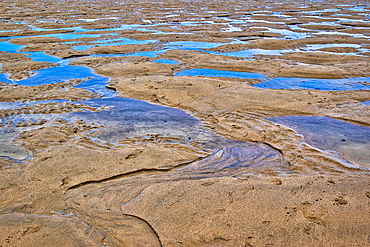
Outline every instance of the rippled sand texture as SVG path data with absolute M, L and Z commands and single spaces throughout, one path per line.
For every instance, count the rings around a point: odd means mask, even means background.
M 0 8 L 0 246 L 370 246 L 370 5 L 367 1 L 352 2 L 347 0 L 327 1 L 143 1 L 14 1 L 2 0 Z

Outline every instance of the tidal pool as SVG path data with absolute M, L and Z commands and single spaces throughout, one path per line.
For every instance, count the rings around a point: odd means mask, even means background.
M 98 111 L 82 110 L 66 113 L 54 113 L 47 111 L 45 113 L 27 114 L 20 113 L 3 118 L 1 124 L 12 123 L 12 126 L 2 127 L 0 131 L 2 141 L 0 153 L 0 156 L 7 156 L 16 159 L 25 159 L 32 154 L 13 142 L 21 132 L 34 130 L 44 126 L 53 126 L 53 119 L 64 119 L 70 122 L 80 119 L 87 123 L 93 123 L 102 126 L 100 133 L 91 137 L 91 141 L 99 144 L 106 143 L 112 143 L 119 146 L 119 141 L 125 138 L 142 138 L 145 142 L 145 138 L 154 139 L 159 136 L 166 137 L 171 143 L 180 143 L 184 145 L 196 145 L 199 150 L 207 153 L 230 146 L 235 147 L 248 147 L 251 143 L 224 138 L 204 129 L 201 123 L 189 114 L 181 110 L 147 103 L 139 100 L 117 97 L 104 98 L 80 101 L 73 103 L 77 105 L 82 104 L 96 109 Z M 36 102 L 30 103 L 0 103 L 0 109 L 3 104 L 8 109 L 20 109 L 24 106 L 36 104 Z M 58 101 L 44 101 L 45 109 L 49 107 L 56 109 L 68 102 L 60 100 Z M 44 121 L 44 125 L 33 125 L 20 127 L 19 123 L 26 123 L 31 121 L 36 122 Z M 54 104 L 57 102 L 61 104 Z
M 174 65 L 178 64 L 178 62 L 174 60 L 168 59 L 156 59 L 158 60 L 154 60 L 153 62 L 158 63 L 167 64 Z
M 216 43 L 202 42 L 184 41 L 180 41 L 176 42 L 170 42 L 166 44 L 165 43 L 165 47 L 172 49 L 192 50 L 196 50 L 205 49 L 215 48 L 219 46 L 223 45 L 223 43 Z
M 302 89 L 325 90 L 370 90 L 370 77 L 351 78 L 341 79 L 322 79 L 302 78 L 282 77 L 270 79 L 267 78 L 261 74 L 257 73 L 253 73 L 221 70 L 207 69 L 196 68 L 198 69 L 190 69 L 184 70 L 176 74 L 175 76 L 192 76 L 215 77 L 235 78 L 244 79 L 259 79 L 263 82 L 252 86 L 259 88 L 274 89 Z
M 349 78 L 343 79 L 321 79 L 303 78 L 282 77 L 276 78 L 268 80 L 264 82 L 255 85 L 253 86 L 259 88 L 280 89 L 302 89 L 325 90 L 370 90 L 370 77 Z
M 86 67 L 80 66 L 76 66 L 69 65 L 63 66 L 53 67 L 36 71 L 36 74 L 30 78 L 14 82 L 15 84 L 23 86 L 34 86 L 50 84 L 62 82 L 65 82 L 72 79 L 80 79 L 86 81 L 78 86 L 81 87 L 85 87 L 82 85 L 99 85 L 106 84 L 109 80 L 108 78 L 100 76 L 95 74 L 92 69 Z
M 256 49 L 250 49 L 246 50 L 231 52 L 221 52 L 209 51 L 205 51 L 205 52 L 216 55 L 220 55 L 234 57 L 251 57 L 255 55 L 264 55 L 279 56 L 283 54 L 284 53 L 289 52 L 289 50 L 274 50 Z
M 72 48 L 75 50 L 85 50 L 98 46 L 110 46 L 127 45 L 140 44 L 138 45 L 154 43 L 157 41 L 155 40 L 136 40 L 125 38 L 118 38 L 114 39 L 107 39 L 97 40 L 90 43 L 94 43 L 91 45 L 76 45 Z
M 327 117 L 301 116 L 287 116 L 285 117 L 280 117 L 270 118 L 269 120 L 275 123 L 287 126 L 295 130 L 304 136 L 307 143 L 320 149 L 327 150 L 332 150 L 338 152 L 346 159 L 353 164 L 358 166 L 370 168 L 370 128 L 351 124 L 341 120 L 334 119 Z
M 1 41 L 0 44 L 0 52 L 16 53 L 14 52 L 16 52 L 24 46 L 9 43 L 8 41 Z
M 219 70 L 209 69 L 197 68 L 195 69 L 190 69 L 184 70 L 176 74 L 175 76 L 193 76 L 214 77 L 221 77 L 230 78 L 249 79 L 255 79 L 266 80 L 266 79 L 262 74 L 256 73 L 241 72 L 233 71 Z
M 87 57 L 134 57 L 138 56 L 149 57 L 156 57 L 161 54 L 165 53 L 168 50 L 156 50 L 158 51 L 153 51 L 137 52 L 133 53 L 119 54 L 94 54 Z

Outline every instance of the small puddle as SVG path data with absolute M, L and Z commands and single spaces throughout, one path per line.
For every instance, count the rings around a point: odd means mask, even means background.
M 74 32 L 72 33 L 52 34 L 38 35 L 41 37 L 53 37 L 58 38 L 64 40 L 74 39 L 91 38 L 100 38 L 106 34 L 92 34 L 74 33 Z M 108 35 L 118 35 L 115 33 L 111 33 Z
M 160 55 L 161 54 L 165 53 L 168 50 L 156 50 L 158 51 L 153 51 L 139 52 L 123 54 L 94 54 L 86 57 L 134 57 L 138 56 L 147 57 L 156 57 Z
M 247 49 L 249 50 L 245 50 L 233 52 L 222 52 L 208 51 L 204 51 L 206 52 L 214 55 L 218 55 L 234 57 L 242 57 L 240 58 L 247 57 L 251 57 L 255 55 L 266 55 L 277 56 L 284 55 L 282 54 L 290 51 L 288 50 L 275 50 L 255 49 Z
M 339 153 L 347 160 L 353 164 L 358 166 L 370 168 L 370 128 L 351 124 L 344 121 L 333 119 L 326 117 L 300 116 L 288 116 L 286 117 L 280 117 L 270 118 L 269 120 L 275 123 L 287 126 L 295 130 L 304 136 L 307 143 L 320 149 L 327 150 L 332 150 Z
M 69 61 L 61 59 L 48 55 L 43 52 L 18 52 L 18 50 L 25 46 L 11 44 L 7 41 L 2 41 L 0 44 L 0 51 L 4 51 L 10 53 L 20 53 L 24 54 L 33 60 L 40 62 L 50 62 L 58 65 L 59 66 L 33 71 L 34 74 L 29 78 L 13 82 L 7 78 L 6 74 L 0 74 L 0 81 L 24 86 L 34 86 L 65 82 L 72 79 L 79 79 L 83 81 L 76 88 L 82 88 L 105 95 L 113 94 L 110 90 L 106 90 L 105 86 L 109 79 L 95 74 L 92 69 L 81 66 L 74 66 L 68 65 Z
M 184 70 L 176 74 L 175 76 L 188 76 L 217 77 L 233 78 L 244 79 L 258 79 L 262 81 L 261 83 L 252 86 L 259 88 L 274 89 L 302 89 L 325 90 L 370 90 L 370 77 L 351 78 L 343 79 L 321 79 L 303 78 L 299 78 L 281 77 L 272 79 L 268 79 L 261 74 L 257 73 L 254 73 L 231 71 L 208 69 L 202 69 L 190 69 Z
M 7 78 L 6 75 L 2 74 L 0 74 L 0 82 L 11 83 L 13 82 Z
M 8 41 L 1 41 L 0 44 L 0 52 L 16 53 L 17 51 L 23 47 L 24 46 L 9 43 Z
M 192 76 L 213 77 L 222 77 L 229 78 L 250 79 L 255 79 L 266 80 L 266 79 L 262 74 L 256 73 L 241 72 L 231 71 L 222 70 L 204 69 L 188 69 L 180 72 L 175 75 L 176 76 Z
M 83 88 L 95 92 L 97 91 L 92 89 L 98 89 L 104 88 L 109 79 L 105 77 L 100 76 L 94 73 L 92 69 L 86 67 L 80 66 L 74 66 L 68 65 L 64 66 L 53 67 L 36 71 L 35 70 L 36 74 L 30 78 L 14 82 L 13 83 L 18 85 L 25 86 L 36 86 L 57 83 L 62 82 L 66 82 L 72 79 L 80 79 L 84 82 L 75 87 L 79 88 Z
M 111 143 L 115 144 L 125 138 L 147 138 L 151 135 L 155 136 L 159 135 L 171 138 L 176 142 L 187 145 L 190 142 L 192 146 L 196 142 L 198 147 L 205 152 L 210 152 L 210 150 L 220 149 L 231 146 L 236 147 L 244 147 L 250 145 L 250 143 L 225 138 L 203 129 L 202 124 L 195 118 L 181 110 L 157 105 L 153 105 L 139 100 L 130 99 L 118 97 L 111 97 L 109 98 L 104 98 L 80 101 L 74 103 L 87 105 L 96 109 L 103 109 L 100 111 L 82 111 L 67 113 L 56 114 L 47 112 L 44 114 L 39 113 L 35 114 L 23 114 L 13 115 L 3 118 L 3 125 L 7 122 L 13 122 L 12 126 L 0 128 L 2 144 L 0 144 L 0 156 L 7 156 L 16 159 L 24 159 L 29 157 L 30 153 L 11 141 L 22 132 L 40 128 L 40 126 L 17 127 L 19 123 L 25 123 L 31 121 L 44 121 L 46 126 L 50 126 L 49 122 L 56 118 L 60 118 L 65 119 L 71 122 L 75 119 L 82 119 L 86 122 L 93 123 L 104 126 L 101 132 L 93 137 L 92 140 L 98 143 Z M 8 109 L 29 105 L 31 104 L 9 103 L 0 103 L 0 108 L 3 104 Z M 58 101 L 46 101 L 43 103 L 52 103 Z M 52 107 L 59 107 L 55 103 Z
M 103 140 L 114 142 L 125 137 L 129 137 L 142 136 L 146 134 L 165 134 L 189 136 L 192 131 L 199 125 L 199 121 L 189 115 L 181 110 L 147 103 L 143 101 L 125 98 L 115 97 L 100 99 L 95 99 L 79 102 L 98 108 L 104 105 L 105 106 L 111 107 L 109 111 L 89 112 L 78 112 L 63 114 L 68 118 L 76 117 L 84 119 L 86 121 L 93 122 L 107 127 L 104 132 L 97 137 Z
M 0 142 L 0 156 L 5 156 L 10 157 L 10 158 L 19 160 L 26 159 L 30 154 L 28 151 L 21 147 L 12 143 L 13 139 L 17 137 L 20 132 L 21 131 L 17 131 L 12 128 L 5 127 L 1 127 L 0 130 L 1 141 Z
M 322 79 L 302 78 L 280 77 L 281 78 L 276 78 L 268 80 L 263 82 L 252 86 L 259 88 L 278 89 L 302 89 L 325 90 L 370 90 L 370 77 L 351 78 L 343 79 Z
M 159 59 L 152 61 L 156 63 L 166 64 L 173 65 L 177 65 L 178 63 L 177 61 L 169 59 Z
M 224 45 L 224 43 L 214 43 L 202 42 L 184 41 L 180 41 L 176 42 L 170 42 L 166 44 L 165 45 L 166 48 L 173 49 L 191 50 L 195 50 L 206 49 L 215 48 L 219 46 Z
M 268 28 L 267 26 L 268 32 L 280 34 L 286 37 L 284 38 L 287 39 L 304 39 L 312 36 L 312 34 L 306 33 L 304 33 L 296 32 L 284 29 Z
M 62 61 L 64 61 L 63 60 L 53 56 L 45 54 L 44 52 L 22 52 L 22 54 L 24 54 L 28 57 L 32 59 L 33 61 L 42 62 L 58 63 Z
M 208 149 L 221 149 L 228 146 L 241 146 L 250 145 L 246 142 L 225 138 L 217 135 L 212 132 L 203 130 L 201 123 L 189 114 L 179 109 L 150 104 L 143 101 L 132 99 L 117 97 L 101 99 L 95 99 L 79 102 L 98 108 L 103 106 L 111 108 L 107 111 L 91 112 L 76 112 L 65 114 L 61 114 L 62 117 L 71 118 L 77 117 L 89 122 L 93 122 L 105 126 L 103 132 L 97 135 L 96 138 L 108 142 L 114 143 L 126 137 L 134 137 L 151 135 L 180 136 L 189 141 L 196 140 L 198 144 Z
M 157 41 L 155 40 L 146 40 L 140 41 L 142 40 L 136 40 L 125 38 L 119 38 L 115 39 L 97 40 L 90 43 L 95 43 L 92 45 L 76 45 L 72 48 L 75 50 L 85 50 L 98 46 L 110 46 L 129 45 L 135 45 L 133 44 L 142 45 L 147 44 L 154 43 Z

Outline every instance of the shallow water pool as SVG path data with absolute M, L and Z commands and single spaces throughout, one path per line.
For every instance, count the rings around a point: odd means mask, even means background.
M 259 73 L 254 73 L 231 71 L 222 70 L 206 69 L 196 68 L 198 69 L 190 69 L 184 70 L 176 74 L 176 76 L 191 76 L 214 77 L 236 78 L 243 79 L 258 79 L 262 81 L 261 83 L 252 86 L 259 88 L 272 89 L 302 89 L 325 90 L 370 90 L 370 77 L 349 78 L 343 79 L 322 79 L 304 78 L 282 77 L 277 78 L 269 79 Z
M 370 77 L 349 78 L 343 79 L 321 79 L 303 78 L 282 77 L 276 78 L 268 80 L 264 82 L 255 85 L 253 86 L 259 88 L 280 89 L 302 89 L 325 90 L 370 90 Z
M 270 118 L 269 120 L 273 122 L 287 126 L 295 130 L 304 136 L 307 143 L 315 147 L 325 150 L 332 150 L 339 153 L 350 162 L 358 166 L 370 168 L 370 128 L 351 124 L 341 120 L 333 119 L 328 117 L 300 116 L 288 116 L 284 117 L 280 117 Z
M 190 69 L 184 70 L 176 74 L 175 76 L 192 76 L 213 77 L 221 77 L 230 78 L 249 79 L 255 79 L 266 80 L 266 79 L 262 74 L 256 73 L 241 72 L 233 71 L 219 70 L 196 68 L 198 69 Z

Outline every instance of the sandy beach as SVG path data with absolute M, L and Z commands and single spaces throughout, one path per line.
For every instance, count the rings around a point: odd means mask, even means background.
M 329 1 L 162 1 L 132 0 L 119 2 L 105 1 L 22 1 L 2 0 L 0 7 L 0 247 L 13 246 L 370 246 L 370 5 L 368 1 L 333 0 Z

